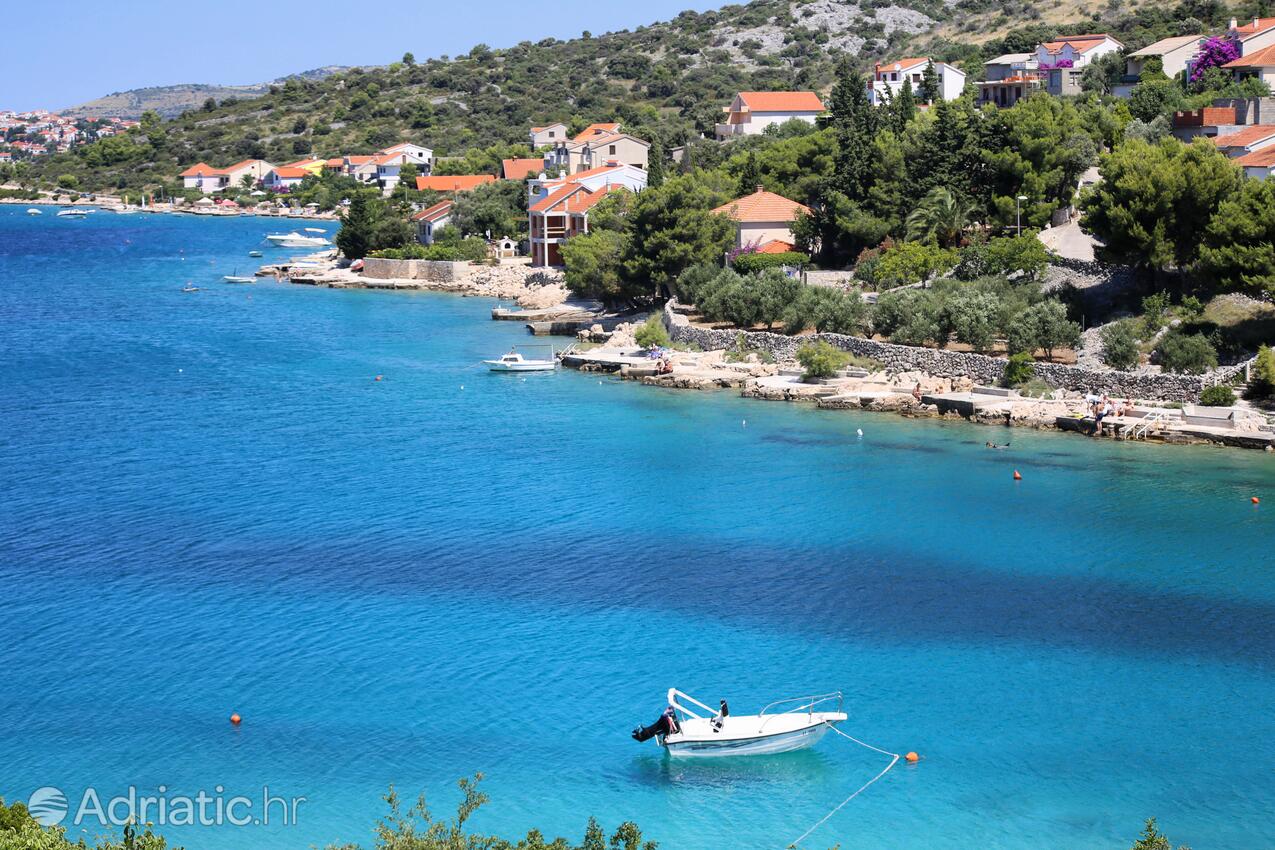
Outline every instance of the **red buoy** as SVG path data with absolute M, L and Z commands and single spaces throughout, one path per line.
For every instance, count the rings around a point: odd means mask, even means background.
M 375 378 L 375 381 L 379 382 L 380 381 L 383 379 L 381 375 L 377 375 Z
M 1015 470 L 1013 474 L 1013 479 L 1016 481 L 1021 481 L 1022 477 L 1019 471 Z
M 1257 505 L 1255 504 L 1260 504 L 1260 498 L 1255 496 L 1254 495 L 1251 499 L 1252 504 Z
M 232 713 L 229 719 L 232 725 L 237 726 L 241 724 L 242 720 L 241 716 L 237 713 Z

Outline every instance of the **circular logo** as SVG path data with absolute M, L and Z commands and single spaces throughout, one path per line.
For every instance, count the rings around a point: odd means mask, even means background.
M 55 787 L 48 786 L 37 789 L 30 795 L 27 806 L 28 811 L 32 818 L 42 826 L 49 827 L 59 825 L 68 813 L 68 801 L 62 791 Z

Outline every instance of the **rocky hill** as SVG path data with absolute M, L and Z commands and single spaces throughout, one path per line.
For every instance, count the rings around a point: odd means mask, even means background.
M 146 111 L 153 111 L 165 118 L 175 118 L 187 110 L 199 108 L 210 98 L 220 101 L 258 97 L 267 93 L 272 85 L 280 85 L 290 78 L 302 80 L 318 80 L 348 69 L 341 66 L 327 66 L 269 82 L 242 86 L 230 86 L 211 84 L 184 84 L 136 89 L 112 93 L 78 105 L 57 111 L 64 116 L 90 118 L 108 116 L 137 119 Z

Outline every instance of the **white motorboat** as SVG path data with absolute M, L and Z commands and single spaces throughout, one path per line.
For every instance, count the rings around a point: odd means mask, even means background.
M 558 364 L 550 346 L 551 356 L 547 359 L 536 359 L 524 358 L 520 352 L 513 350 L 496 360 L 484 360 L 483 363 L 487 365 L 491 371 L 510 372 L 548 371 L 555 370 Z
M 65 208 L 60 210 L 56 214 L 57 217 L 75 218 L 85 218 L 89 211 L 81 208 Z
M 779 753 L 807 748 L 818 742 L 835 724 L 845 721 L 848 716 L 842 711 L 843 699 L 841 692 L 780 700 L 768 705 L 755 715 L 731 715 L 724 699 L 717 710 L 674 688 L 670 688 L 667 697 L 668 707 L 655 724 L 635 729 L 632 734 L 635 740 L 645 741 L 653 738 L 673 756 L 696 756 L 757 755 Z
M 234 275 L 226 275 L 222 277 L 224 282 L 236 284 L 251 284 L 256 282 L 256 278 L 254 277 Z
M 304 228 L 305 232 L 323 234 L 326 236 L 326 230 L 322 228 L 314 227 L 308 227 Z
M 29 208 L 25 211 L 28 215 L 35 216 L 42 215 L 42 211 L 36 208 Z
M 330 241 L 324 237 L 316 236 L 310 236 L 294 231 L 287 234 L 272 234 L 265 237 L 267 241 L 278 247 L 294 248 L 323 247 L 330 245 Z

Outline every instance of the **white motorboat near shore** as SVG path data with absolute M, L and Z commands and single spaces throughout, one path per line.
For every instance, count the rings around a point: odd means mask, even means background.
M 65 208 L 60 210 L 56 213 L 56 217 L 73 218 L 82 218 L 87 217 L 89 210 L 78 208 Z
M 327 238 L 318 236 L 308 236 L 298 232 L 294 231 L 287 234 L 270 234 L 264 238 L 275 246 L 288 248 L 325 247 L 332 244 Z
M 484 360 L 483 363 L 487 365 L 491 371 L 510 372 L 549 371 L 557 368 L 558 362 L 550 346 L 545 346 L 550 348 L 551 353 L 549 359 L 534 359 L 524 358 L 522 354 L 515 349 L 495 360 Z
M 693 757 L 774 754 L 807 748 L 815 744 L 836 724 L 847 720 L 847 715 L 842 711 L 843 699 L 841 692 L 779 700 L 768 705 L 755 715 L 731 715 L 724 699 L 717 711 L 676 688 L 670 688 L 667 696 L 668 708 L 653 725 L 634 729 L 634 740 L 645 741 L 653 738 L 672 755 Z
M 42 211 L 36 208 L 29 208 L 25 211 L 28 215 L 32 216 L 43 215 Z
M 256 278 L 254 277 L 234 275 L 227 275 L 222 277 L 224 282 L 238 284 L 251 284 L 256 282 Z

